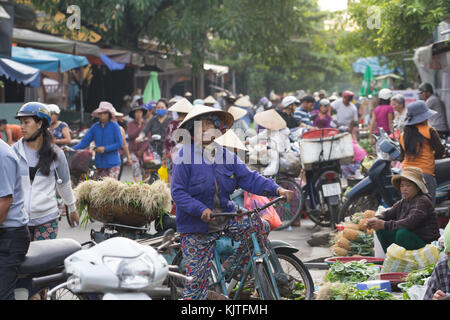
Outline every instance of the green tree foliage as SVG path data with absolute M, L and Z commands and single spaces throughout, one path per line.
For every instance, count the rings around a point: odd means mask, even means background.
M 209 47 L 209 38 L 214 37 L 232 41 L 239 51 L 253 55 L 258 55 L 265 63 L 276 64 L 284 63 L 290 56 L 287 40 L 302 27 L 297 18 L 299 9 L 294 8 L 298 0 L 143 0 L 79 0 L 75 3 L 81 8 L 82 26 L 101 35 L 103 43 L 114 44 L 131 49 L 138 47 L 138 38 L 145 37 L 158 40 L 162 48 L 172 51 L 189 53 L 194 73 L 200 71 Z M 30 0 L 35 7 L 53 15 L 57 12 L 66 13 L 67 7 L 71 5 L 73 1 L 69 0 Z M 59 31 L 68 32 L 64 20 L 57 25 Z
M 249 93 L 254 99 L 267 94 L 272 90 L 278 93 L 292 92 L 301 89 L 309 93 L 323 89 L 329 92 L 349 89 L 356 90 L 360 84 L 360 80 L 355 81 L 351 66 L 349 50 L 343 50 L 339 48 L 338 36 L 342 30 L 336 27 L 325 28 L 324 22 L 336 18 L 334 13 L 321 12 L 316 1 L 296 1 L 296 7 L 302 9 L 297 11 L 298 29 L 292 37 L 284 39 L 285 45 L 288 49 L 286 58 L 280 63 L 264 59 L 264 55 L 256 53 L 250 54 L 246 50 L 242 51 L 233 41 L 216 38 L 212 41 L 212 54 L 209 59 L 219 64 L 224 64 L 230 66 L 232 70 L 236 72 L 236 86 L 238 91 L 242 93 Z M 338 50 L 344 51 L 342 55 Z
M 359 0 L 361 1 L 350 0 L 348 4 L 349 19 L 355 25 L 355 30 L 348 33 L 344 43 L 351 44 L 358 44 L 358 50 L 369 55 L 381 55 L 399 51 L 410 50 L 429 43 L 433 41 L 433 32 L 435 27 L 442 21 L 450 17 L 450 1 L 446 0 L 395 0 L 391 1 L 379 0 Z

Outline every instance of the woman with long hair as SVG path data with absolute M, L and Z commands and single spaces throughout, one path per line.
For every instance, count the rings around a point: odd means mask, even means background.
M 76 209 L 76 201 L 72 192 L 69 168 L 63 151 L 54 144 L 49 129 L 51 121 L 50 113 L 44 104 L 37 102 L 30 102 L 23 105 L 15 116 L 20 120 L 23 137 L 12 147 L 19 160 L 20 170 L 25 198 L 25 203 L 24 207 L 28 214 L 30 219 L 28 224 L 32 241 L 37 240 L 53 239 L 57 236 L 59 212 L 56 197 L 56 190 L 69 208 L 70 220 L 79 224 L 79 219 Z
M 427 188 L 433 204 L 435 206 L 435 194 L 437 183 L 434 176 L 435 166 L 435 159 L 441 158 L 445 153 L 445 148 L 442 144 L 436 130 L 432 127 L 428 125 L 428 119 L 433 116 L 436 112 L 428 108 L 423 101 L 417 101 L 408 105 L 407 110 L 407 115 L 404 130 L 400 137 L 400 141 L 402 156 L 402 170 L 406 167 L 417 167 L 422 169 Z

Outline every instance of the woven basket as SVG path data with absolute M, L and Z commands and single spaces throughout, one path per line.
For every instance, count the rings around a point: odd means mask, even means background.
M 122 224 L 126 225 L 139 227 L 144 225 L 156 219 L 156 215 L 149 216 L 145 214 L 140 208 L 136 208 L 129 206 L 120 205 L 114 204 L 106 204 L 100 207 L 96 207 L 91 205 L 88 206 L 88 211 L 90 216 L 95 220 L 105 223 L 113 223 Z

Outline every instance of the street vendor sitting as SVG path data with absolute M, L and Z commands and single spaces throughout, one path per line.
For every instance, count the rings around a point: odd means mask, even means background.
M 376 231 L 376 234 L 384 251 L 393 243 L 405 248 L 407 250 L 416 250 L 439 238 L 439 229 L 433 205 L 424 181 L 422 169 L 415 167 L 405 167 L 400 175 L 395 175 L 392 179 L 392 185 L 401 192 L 402 198 L 389 209 L 385 211 L 379 216 L 372 218 L 367 221 L 367 227 Z

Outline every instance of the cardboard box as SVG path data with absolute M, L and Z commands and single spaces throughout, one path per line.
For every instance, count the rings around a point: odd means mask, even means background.
M 392 292 L 391 288 L 390 281 L 386 280 L 370 280 L 372 281 L 367 281 L 360 283 L 356 284 L 356 288 L 360 290 L 365 290 L 372 289 L 383 290 L 390 293 Z

